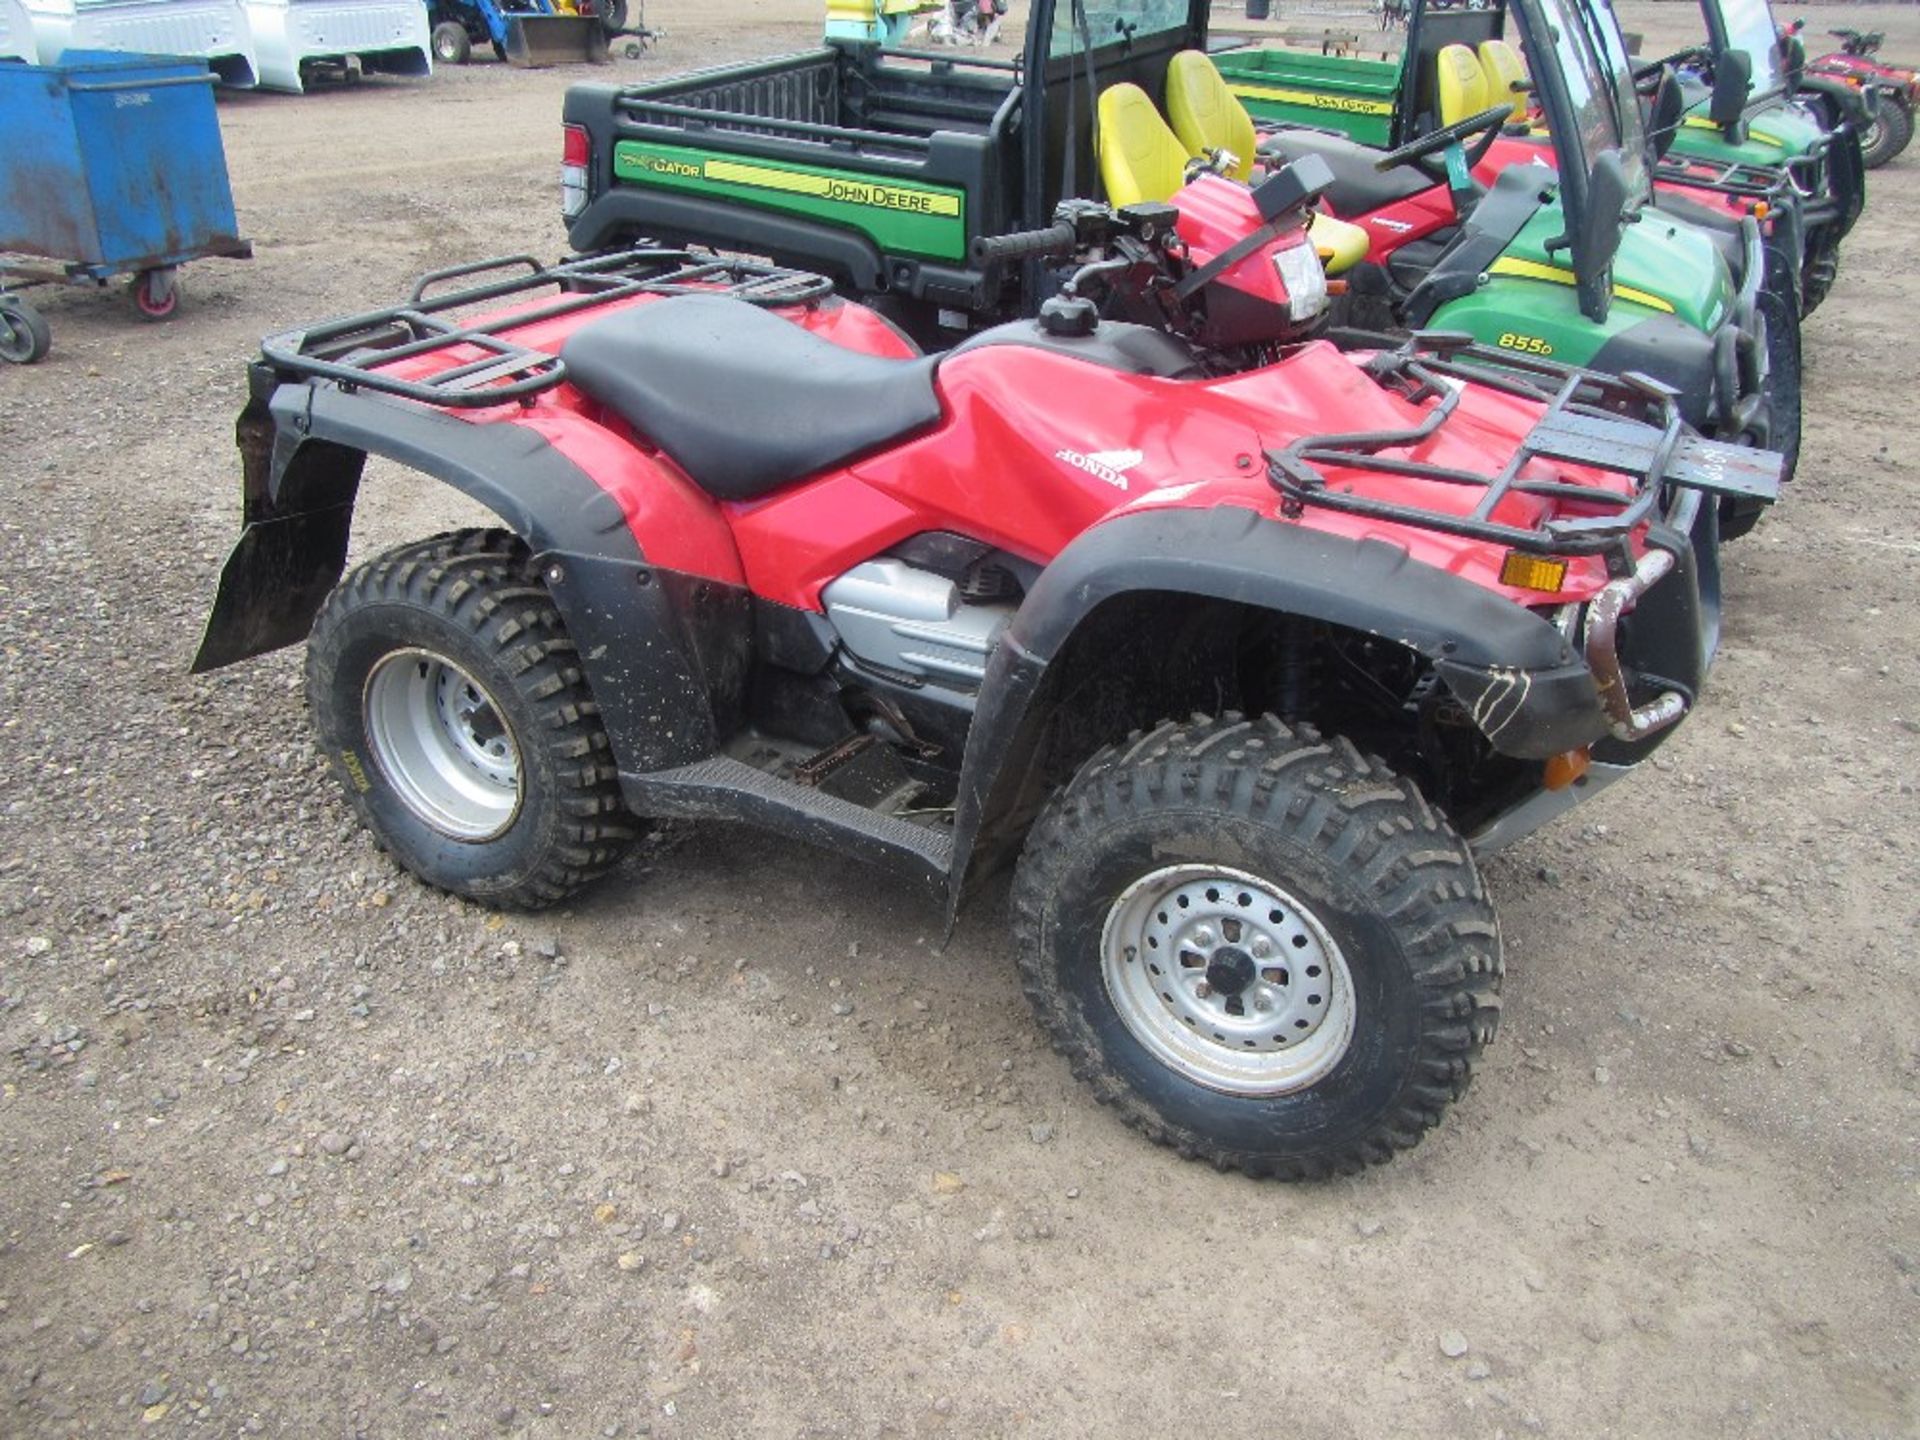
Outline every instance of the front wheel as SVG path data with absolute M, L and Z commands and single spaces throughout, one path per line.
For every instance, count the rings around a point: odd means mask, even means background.
M 462 532 L 388 552 L 355 570 L 328 598 L 308 640 L 307 688 L 317 739 L 362 821 L 402 865 L 429 884 L 488 903 L 533 908 L 559 901 L 616 863 L 639 826 L 622 802 L 608 739 L 560 617 L 518 541 L 500 531 Z
M 1903 151 L 1912 139 L 1914 119 L 1904 106 L 1889 98 L 1882 98 L 1861 139 L 1862 156 L 1865 169 L 1876 169 L 1886 164 Z
M 1352 1172 L 1414 1145 L 1467 1086 L 1472 1062 L 1496 1030 L 1501 964 L 1498 926 L 1466 845 L 1407 782 L 1342 739 L 1230 715 L 1169 724 L 1094 756 L 1056 796 L 1031 832 L 1014 881 L 1014 912 L 1024 988 L 1057 1049 L 1128 1124 L 1192 1157 L 1253 1175 L 1295 1180 Z

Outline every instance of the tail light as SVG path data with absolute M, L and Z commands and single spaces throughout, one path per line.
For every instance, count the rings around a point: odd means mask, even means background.
M 563 158 L 561 171 L 562 217 L 570 222 L 584 210 L 588 199 L 591 146 L 587 131 L 583 126 L 568 124 L 563 126 Z

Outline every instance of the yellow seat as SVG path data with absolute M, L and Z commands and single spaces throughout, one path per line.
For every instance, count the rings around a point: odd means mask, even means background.
M 1364 228 L 1321 212 L 1314 212 L 1309 216 L 1308 235 L 1329 277 L 1339 275 L 1365 259 L 1371 244 L 1370 236 Z
M 1239 99 L 1233 95 L 1211 59 L 1202 52 L 1189 50 L 1178 53 L 1169 64 L 1166 86 L 1167 112 L 1179 139 L 1193 157 L 1224 151 L 1235 157 L 1235 167 L 1223 173 L 1243 183 L 1252 180 L 1257 139 L 1254 124 Z M 1317 212 L 1309 219 L 1309 236 L 1329 275 L 1339 274 L 1365 258 L 1371 243 L 1365 229 Z
M 1252 179 L 1257 142 L 1255 128 L 1244 106 L 1232 93 L 1211 59 L 1202 52 L 1190 50 L 1177 53 L 1169 64 L 1166 82 L 1167 119 L 1190 155 L 1200 157 L 1224 150 L 1234 156 L 1235 165 L 1223 173 L 1243 183 Z
M 1166 201 L 1184 186 L 1188 152 L 1144 91 L 1131 83 L 1112 86 L 1101 94 L 1098 104 L 1099 166 L 1109 201 L 1115 208 L 1146 201 Z
M 1527 113 L 1527 99 L 1524 87 L 1528 84 L 1529 76 L 1519 51 L 1507 41 L 1495 39 L 1483 42 L 1478 49 L 1478 57 L 1486 84 L 1490 106 L 1511 100 L 1513 119 L 1524 120 Z
M 1439 126 L 1444 128 L 1492 108 L 1500 99 L 1490 94 L 1486 73 L 1474 51 L 1463 44 L 1449 44 L 1440 49 L 1437 56 L 1437 93 Z

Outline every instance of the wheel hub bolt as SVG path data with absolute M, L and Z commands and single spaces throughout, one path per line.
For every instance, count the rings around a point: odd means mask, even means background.
M 1213 932 L 1208 928 L 1203 926 L 1195 931 L 1193 938 L 1196 945 L 1204 948 L 1211 947 L 1214 943 Z
M 1270 957 L 1272 950 L 1272 946 L 1269 940 L 1264 936 L 1258 936 L 1253 939 L 1249 947 L 1254 959 L 1264 959 Z

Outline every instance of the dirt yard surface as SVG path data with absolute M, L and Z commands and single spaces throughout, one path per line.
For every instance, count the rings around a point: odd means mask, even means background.
M 229 99 L 220 110 L 251 263 L 194 264 L 177 322 L 144 327 L 123 294 L 48 296 L 54 355 L 0 385 L 0 1435 L 1057 1436 L 1906 1436 L 1920 1428 L 1920 1194 L 1916 859 L 1920 852 L 1920 490 L 1914 460 L 1920 149 L 1879 174 L 1834 295 L 1808 326 L 1807 458 L 1785 504 L 1729 556 L 1726 643 L 1705 704 L 1650 769 L 1487 867 L 1508 937 L 1505 1023 L 1471 1094 L 1417 1151 L 1355 1180 L 1303 1189 L 1257 1184 L 1183 1163 L 1119 1127 L 1041 1043 L 1014 981 L 1001 886 L 973 907 L 944 951 L 938 918 L 878 876 L 740 829 L 671 827 L 576 905 L 536 918 L 487 914 L 400 875 L 353 825 L 309 746 L 297 650 L 197 680 L 185 672 L 239 515 L 232 423 L 259 335 L 396 298 L 419 270 L 503 252 L 557 253 L 558 102 L 573 74 L 483 65 L 406 83 Z M 633 78 L 810 43 L 816 6 L 651 5 L 660 50 L 602 73 Z M 438 489 L 380 470 L 354 536 L 361 554 L 466 518 Z M 1889 28 L 1891 54 L 1920 60 L 1920 9 L 1846 7 L 1809 20 Z M 1691 7 L 1631 5 L 1651 48 L 1684 40 Z

